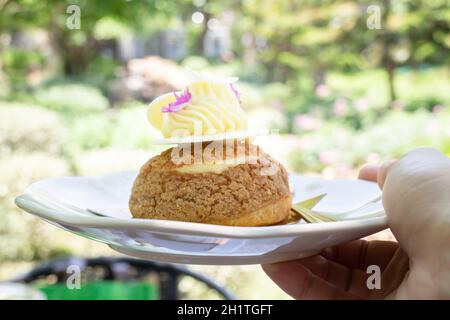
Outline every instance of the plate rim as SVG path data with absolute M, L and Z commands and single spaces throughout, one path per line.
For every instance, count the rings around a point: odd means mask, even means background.
M 241 239 L 296 236 L 300 234 L 309 233 L 329 232 L 338 229 L 352 230 L 364 227 L 378 227 L 382 230 L 388 228 L 386 216 L 363 219 L 348 220 L 344 221 L 311 224 L 307 223 L 256 227 L 230 226 L 216 225 L 200 223 L 168 220 L 146 219 L 124 219 L 109 217 L 99 217 L 94 215 L 83 209 L 78 209 L 80 215 L 68 214 L 61 214 L 59 210 L 73 211 L 75 209 L 65 207 L 62 204 L 59 209 L 52 207 L 52 204 L 38 199 L 31 193 L 24 193 L 15 198 L 15 202 L 18 207 L 45 220 L 49 220 L 59 224 L 82 227 L 89 227 L 105 229 L 144 229 L 150 232 L 215 237 Z
M 148 259 L 161 261 L 171 263 L 178 263 L 196 265 L 223 265 L 227 266 L 240 265 L 256 265 L 286 261 L 291 261 L 295 259 L 305 258 L 320 253 L 321 250 L 313 250 L 298 252 L 295 256 L 291 252 L 281 255 L 270 255 L 266 254 L 260 255 L 241 255 L 241 256 L 222 254 L 204 254 L 194 253 L 172 252 L 158 252 L 151 249 L 139 249 L 118 245 L 107 244 L 111 249 L 119 253 L 142 259 Z

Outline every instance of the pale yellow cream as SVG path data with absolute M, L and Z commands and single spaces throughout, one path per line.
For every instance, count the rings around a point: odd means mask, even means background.
M 162 132 L 163 136 L 167 138 L 172 137 L 199 136 L 218 134 L 246 130 L 248 126 L 248 120 L 245 111 L 242 109 L 238 98 L 230 87 L 230 83 L 222 82 L 206 81 L 193 81 L 187 86 L 192 97 L 190 101 L 180 110 L 175 112 L 162 112 L 161 108 L 176 100 L 173 94 L 167 94 L 156 99 L 151 103 L 148 115 L 151 123 Z
M 257 163 L 257 156 L 250 156 L 244 157 L 238 157 L 224 160 L 220 162 L 210 163 L 195 163 L 187 165 L 184 165 L 176 169 L 177 172 L 184 173 L 194 174 L 205 173 L 212 173 L 219 174 L 231 167 L 237 166 L 238 165 L 247 163 L 252 164 Z

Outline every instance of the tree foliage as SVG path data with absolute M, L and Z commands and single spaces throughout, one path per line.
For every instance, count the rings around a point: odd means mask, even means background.
M 263 44 L 258 52 L 258 59 L 265 67 L 267 79 L 273 81 L 286 81 L 296 77 L 303 71 L 310 72 L 319 84 L 324 80 L 324 69 L 356 70 L 368 67 L 382 66 L 387 71 L 391 89 L 391 98 L 395 99 L 393 84 L 394 72 L 397 66 L 408 65 L 415 67 L 421 64 L 443 64 L 449 62 L 450 36 L 450 6 L 447 0 L 426 1 L 422 0 L 383 0 L 375 3 L 367 0 L 361 1 L 329 0 L 304 1 L 286 0 L 274 1 L 268 0 L 249 0 L 242 3 L 242 16 L 244 20 L 244 28 Z M 371 29 L 366 25 L 371 14 L 368 8 L 374 5 L 380 9 L 380 29 Z
M 47 29 L 53 45 L 62 61 L 64 73 L 70 74 L 83 72 L 98 54 L 101 42 L 127 32 L 138 34 L 161 28 L 169 28 L 174 25 L 194 32 L 195 39 L 189 53 L 201 54 L 209 20 L 222 17 L 224 13 L 231 12 L 235 18 L 232 26 L 233 38 L 233 47 L 238 55 L 244 53 L 243 36 L 250 38 L 256 54 L 254 63 L 261 65 L 267 82 L 293 80 L 306 73 L 312 76 L 316 85 L 324 82 L 327 70 L 334 69 L 349 71 L 372 67 L 381 67 L 387 70 L 391 99 L 395 100 L 394 76 L 398 66 L 418 67 L 424 64 L 449 64 L 450 35 L 450 8 L 448 0 L 379 0 L 375 2 L 371 0 L 350 1 L 346 0 L 224 0 L 220 1 L 198 0 L 165 1 L 161 0 L 125 1 L 81 0 L 68 1 L 48 0 L 4 0 L 0 5 L 0 31 L 13 32 L 31 28 Z M 67 28 L 67 7 L 72 4 L 81 7 L 81 27 L 78 31 Z M 367 27 L 367 23 L 373 13 L 367 9 L 374 6 L 380 9 L 380 29 Z M 196 11 L 203 13 L 204 19 L 200 25 L 192 26 L 191 15 Z

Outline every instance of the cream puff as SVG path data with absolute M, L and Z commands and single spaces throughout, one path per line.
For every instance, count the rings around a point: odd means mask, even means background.
M 287 172 L 283 166 L 247 139 L 182 144 L 167 150 L 151 159 L 141 168 L 133 186 L 129 203 L 130 212 L 136 218 L 173 220 L 236 226 L 261 226 L 277 224 L 289 218 L 291 206 L 291 197 Z M 148 115 L 151 123 L 162 132 L 164 137 L 183 136 L 200 136 L 247 130 L 247 115 L 241 107 L 239 94 L 230 82 L 197 81 L 190 84 L 181 92 L 164 95 L 154 100 L 150 106 Z

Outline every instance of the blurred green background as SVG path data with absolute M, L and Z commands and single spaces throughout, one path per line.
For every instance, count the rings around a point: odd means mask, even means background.
M 279 129 L 281 134 L 264 140 L 261 144 L 292 171 L 317 174 L 327 177 L 354 177 L 361 164 L 397 157 L 418 146 L 434 146 L 450 156 L 450 8 L 448 0 L 346 1 L 242 0 L 112 1 L 0 0 L 0 279 L 6 279 L 27 270 L 41 260 L 72 254 L 87 256 L 115 254 L 103 245 L 64 232 L 16 209 L 13 198 L 34 180 L 65 175 L 96 175 L 124 169 L 137 169 L 147 159 L 161 150 L 149 143 L 159 134 L 145 121 L 146 104 L 160 94 L 180 88 L 184 83 L 186 69 L 222 76 L 238 76 L 243 103 L 255 125 L 271 129 Z M 264 275 L 258 266 L 226 267 L 194 267 L 223 283 L 242 298 L 287 298 Z M 186 280 L 179 285 L 187 298 L 211 298 L 210 292 Z M 76 12 L 69 5 L 77 5 L 80 13 L 78 26 Z

